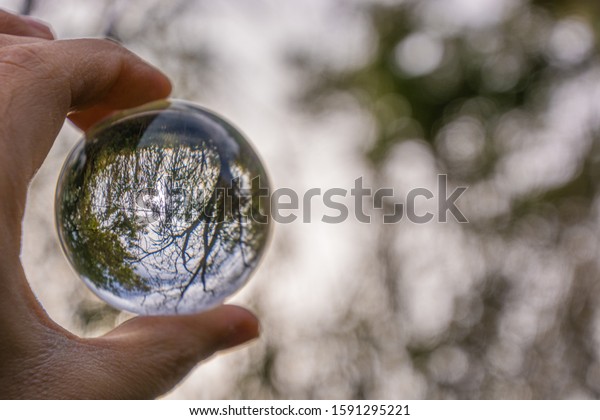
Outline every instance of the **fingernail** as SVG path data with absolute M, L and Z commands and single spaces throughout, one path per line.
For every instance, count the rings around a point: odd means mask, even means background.
M 33 28 L 38 29 L 44 31 L 48 31 L 50 28 L 35 18 L 33 18 L 30 16 L 21 16 L 21 19 L 27 23 L 27 24 Z
M 38 20 L 30 16 L 20 16 L 23 21 L 25 22 L 30 26 L 35 29 L 48 33 L 50 30 L 49 26 Z

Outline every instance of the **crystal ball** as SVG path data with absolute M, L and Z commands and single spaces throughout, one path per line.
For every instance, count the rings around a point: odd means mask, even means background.
M 143 315 L 181 314 L 201 312 L 217 305 L 244 285 L 264 254 L 271 226 L 269 211 L 269 184 L 263 164 L 251 145 L 237 129 L 216 114 L 197 105 L 177 100 L 163 100 L 111 116 L 88 131 L 67 157 L 58 181 L 55 203 L 56 222 L 62 248 L 74 269 L 89 288 L 102 299 L 116 308 Z

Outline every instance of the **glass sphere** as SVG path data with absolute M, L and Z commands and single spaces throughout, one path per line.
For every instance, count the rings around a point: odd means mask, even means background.
M 101 298 L 116 308 L 147 315 L 195 313 L 214 307 L 245 284 L 265 250 L 270 230 L 268 179 L 259 157 L 241 133 L 217 115 L 196 105 L 181 101 L 163 100 L 117 114 L 93 127 L 71 152 L 65 163 L 58 181 L 55 206 L 57 226 L 62 247 L 69 261 L 87 286 Z

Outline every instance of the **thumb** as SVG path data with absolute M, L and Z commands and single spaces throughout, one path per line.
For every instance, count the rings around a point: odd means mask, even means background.
M 96 345 L 103 344 L 112 348 L 110 360 L 106 361 L 105 368 L 113 372 L 104 371 L 111 376 L 111 390 L 119 398 L 153 398 L 163 394 L 174 386 L 200 361 L 209 357 L 215 352 L 236 346 L 257 337 L 259 333 L 258 319 L 250 312 L 240 307 L 225 305 L 204 313 L 195 315 L 148 317 L 137 317 L 123 324 L 103 337 L 93 340 Z
M 63 123 L 68 111 L 78 111 L 91 107 L 99 107 L 105 111 L 127 108 L 167 96 L 171 88 L 170 82 L 164 75 L 132 53 L 113 42 L 94 39 L 46 41 L 0 47 L 0 109 L 3 113 L 3 131 L 0 138 L 5 144 L 0 144 L 2 169 L 8 174 L 22 174 L 20 181 L 26 185 L 46 156 Z M 91 117 L 87 114 L 86 125 L 91 124 Z

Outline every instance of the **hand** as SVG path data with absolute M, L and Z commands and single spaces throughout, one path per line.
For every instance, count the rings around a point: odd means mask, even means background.
M 169 95 L 171 87 L 167 78 L 154 68 L 115 43 L 103 40 L 54 40 L 51 30 L 41 23 L 0 11 L 0 164 L 0 213 L 2 224 L 0 231 L 0 399 L 13 398 L 125 399 L 154 398 L 170 390 L 200 361 L 219 351 L 245 342 L 258 336 L 258 322 L 252 314 L 240 307 L 224 306 L 199 315 L 133 318 L 101 338 L 83 339 L 71 334 L 52 321 L 43 310 L 30 289 L 20 261 L 21 229 L 28 185 L 45 158 L 68 113 L 72 122 L 84 129 L 114 110 L 136 106 Z

